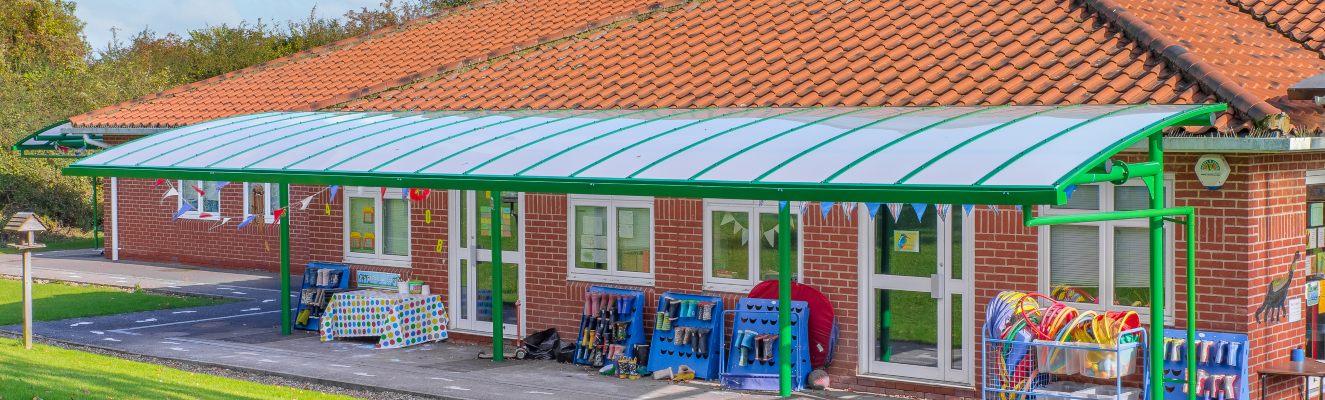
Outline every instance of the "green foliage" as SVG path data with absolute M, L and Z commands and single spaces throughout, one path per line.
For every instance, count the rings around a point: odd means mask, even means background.
M 59 171 L 69 160 L 21 159 L 6 146 L 47 125 L 98 108 L 228 72 L 427 15 L 442 12 L 469 0 L 446 0 L 384 1 L 379 8 L 354 10 L 339 18 L 318 18 L 311 10 L 308 18 L 276 25 L 261 22 L 201 27 L 181 35 L 169 34 L 160 36 L 148 29 L 131 36 L 126 43 L 116 40 L 93 53 L 82 37 L 83 24 L 74 14 L 74 4 L 65 0 L 8 0 L 0 10 L 0 144 L 7 147 L 0 151 L 0 216 L 21 210 L 35 211 L 59 225 L 89 228 L 93 221 L 90 181 L 60 176 Z

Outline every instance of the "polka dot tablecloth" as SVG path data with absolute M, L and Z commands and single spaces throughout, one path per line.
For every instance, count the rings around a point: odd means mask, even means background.
M 380 337 L 376 348 L 399 348 L 421 343 L 447 340 L 448 315 L 441 296 L 406 295 L 368 290 L 334 294 L 325 311 L 321 325 L 321 336 L 323 341 L 329 341 L 339 337 Z

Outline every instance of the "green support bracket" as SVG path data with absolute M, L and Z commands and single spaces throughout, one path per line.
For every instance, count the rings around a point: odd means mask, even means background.
M 290 335 L 292 331 L 290 288 L 291 283 L 290 236 L 290 213 L 288 209 L 290 184 L 280 184 L 279 197 L 279 204 L 287 208 L 278 221 L 280 236 L 280 265 L 281 287 L 281 335 Z
M 501 191 L 490 191 L 491 221 L 490 227 L 492 262 L 491 283 L 492 287 L 491 314 L 493 337 L 493 348 L 492 359 L 495 363 L 504 361 L 504 347 L 503 284 L 502 235 L 502 196 Z
M 791 293 L 792 268 L 791 245 L 790 239 L 792 230 L 790 212 L 790 205 L 788 201 L 780 201 L 779 206 L 778 222 L 779 284 L 779 298 L 778 302 L 779 322 L 779 347 L 778 351 L 779 367 L 779 392 L 782 397 L 791 397 L 793 385 L 792 355 L 792 343 L 791 308 L 792 304 Z

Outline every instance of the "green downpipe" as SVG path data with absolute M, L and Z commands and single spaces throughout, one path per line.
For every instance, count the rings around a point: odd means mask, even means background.
M 778 242 L 779 262 L 779 342 L 779 392 L 782 397 L 791 397 L 793 385 L 792 373 L 792 341 L 793 333 L 791 323 L 791 284 L 792 276 L 791 239 L 792 226 L 788 201 L 779 202 Z
M 290 255 L 290 213 L 288 209 L 289 199 L 289 184 L 280 184 L 279 197 L 279 204 L 287 208 L 282 214 L 279 221 L 280 239 L 280 256 L 281 262 L 280 266 L 281 286 L 281 335 L 290 335 L 292 331 L 292 321 L 290 311 L 291 302 L 290 297 L 291 274 Z
M 1186 215 L 1186 247 L 1187 251 L 1186 262 L 1186 334 L 1187 338 L 1186 355 L 1188 371 L 1197 371 L 1196 362 L 1197 362 L 1195 346 L 1190 345 L 1196 339 L 1196 323 L 1197 319 L 1196 302 L 1196 273 L 1195 269 L 1196 251 L 1196 223 L 1194 211 Z M 1195 400 L 1197 380 L 1197 374 L 1189 372 L 1187 378 L 1188 392 L 1188 400 Z
M 91 203 L 93 214 L 92 226 L 91 228 L 94 239 L 94 246 L 97 248 L 102 248 L 102 243 L 100 238 L 101 222 L 98 191 L 99 191 L 99 177 L 91 177 L 92 190 Z
M 492 285 L 491 315 L 493 336 L 493 354 L 492 359 L 495 363 L 504 361 L 504 320 L 503 311 L 504 305 L 502 245 L 501 241 L 502 235 L 502 195 L 500 191 L 490 191 L 491 220 L 490 227 L 492 261 L 491 265 L 492 271 L 491 275 Z
M 1150 343 L 1148 343 L 1150 370 L 1149 368 L 1150 399 L 1160 399 L 1164 398 L 1163 381 L 1163 348 L 1155 343 L 1162 343 L 1164 336 L 1164 239 L 1164 218 L 1158 215 L 1149 217 L 1150 249 L 1150 280 L 1151 284 Z M 1159 210 L 1165 208 L 1163 169 L 1163 150 L 1162 145 L 1163 137 L 1161 133 L 1155 133 L 1149 139 L 1149 158 L 1152 163 L 1158 164 L 1154 175 L 1148 179 L 1150 195 L 1150 209 Z M 1195 400 L 1195 390 L 1188 390 L 1189 400 Z M 1196 376 L 1194 368 L 1189 376 Z

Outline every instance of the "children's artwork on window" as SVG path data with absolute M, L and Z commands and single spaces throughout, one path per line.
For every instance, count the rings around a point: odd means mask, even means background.
M 364 207 L 362 210 L 362 222 L 366 224 L 370 224 L 374 222 L 374 207 Z

